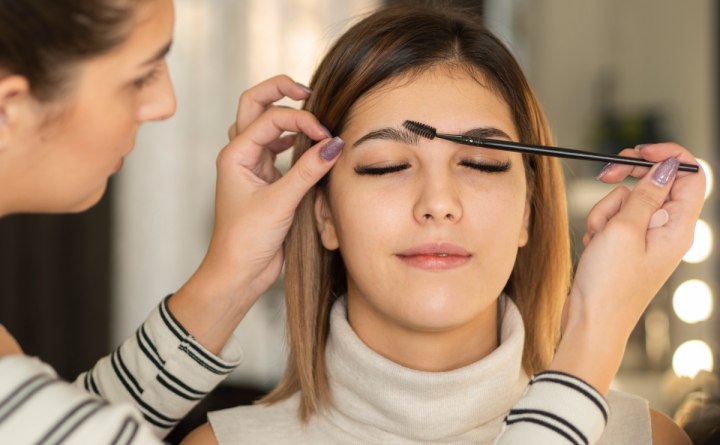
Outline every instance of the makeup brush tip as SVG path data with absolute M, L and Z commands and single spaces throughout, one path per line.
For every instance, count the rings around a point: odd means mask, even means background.
M 426 124 L 415 121 L 410 120 L 406 120 L 403 124 L 404 127 L 410 131 L 428 139 L 434 139 L 436 135 L 436 129 Z

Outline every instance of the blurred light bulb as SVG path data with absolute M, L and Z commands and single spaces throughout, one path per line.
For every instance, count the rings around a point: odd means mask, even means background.
M 702 159 L 696 159 L 703 169 L 706 175 L 706 183 L 705 200 L 712 192 L 714 183 L 713 172 L 708 162 Z
M 713 357 L 711 349 L 705 342 L 698 340 L 690 340 L 680 345 L 674 353 L 672 362 L 673 370 L 677 376 L 686 376 L 693 379 L 700 370 L 705 370 L 712 373 L 713 367 Z
M 673 308 L 678 318 L 687 323 L 691 324 L 706 320 L 710 317 L 713 309 L 713 297 L 712 292 L 708 285 L 702 280 L 693 279 L 680 284 L 674 293 L 672 301 Z
M 699 219 L 696 223 L 693 242 L 690 248 L 683 258 L 683 261 L 690 263 L 699 263 L 707 259 L 710 255 L 712 250 L 713 238 L 712 231 L 708 223 L 701 219 Z

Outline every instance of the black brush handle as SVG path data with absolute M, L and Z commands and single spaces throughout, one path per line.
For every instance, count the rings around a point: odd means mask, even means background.
M 496 140 L 482 139 L 469 136 L 442 134 L 436 134 L 436 137 L 467 145 L 531 154 L 535 154 L 565 158 L 606 162 L 647 167 L 652 167 L 655 163 L 646 160 L 615 155 L 609 155 L 590 152 L 574 149 L 538 145 Z M 698 173 L 699 165 L 681 163 L 678 170 Z

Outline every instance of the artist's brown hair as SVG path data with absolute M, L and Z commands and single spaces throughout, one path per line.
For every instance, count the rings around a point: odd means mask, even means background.
M 500 41 L 476 20 L 458 12 L 404 6 L 379 10 L 356 24 L 337 41 L 322 61 L 309 85 L 314 91 L 304 108 L 312 112 L 335 134 L 340 134 L 352 107 L 360 98 L 392 79 L 404 76 L 409 79 L 431 68 L 441 66 L 450 69 L 464 69 L 498 93 L 508 103 L 521 142 L 552 145 L 552 138 L 543 111 L 515 59 Z M 306 195 L 299 207 L 285 245 L 285 280 L 290 350 L 287 370 L 281 382 L 262 402 L 271 403 L 286 399 L 300 390 L 300 417 L 305 420 L 331 402 L 325 362 L 325 347 L 329 329 L 329 312 L 334 300 L 347 291 L 345 270 L 339 254 L 323 249 L 314 220 L 315 195 L 326 185 L 324 181 Z M 560 164 L 555 158 L 523 155 L 531 213 L 528 244 L 519 250 L 515 265 L 505 289 L 518 307 L 524 320 L 526 335 L 522 361 L 526 372 L 533 373 L 543 369 L 549 364 L 559 337 L 559 325 L 563 303 L 569 286 L 571 267 L 565 192 Z M 295 146 L 294 161 L 311 146 L 311 141 L 302 137 Z
M 27 77 L 33 96 L 42 101 L 48 101 L 62 95 L 71 80 L 70 70 L 78 63 L 109 51 L 119 45 L 129 33 L 138 1 L 128 0 L 0 0 L 0 78 L 7 75 L 16 74 Z

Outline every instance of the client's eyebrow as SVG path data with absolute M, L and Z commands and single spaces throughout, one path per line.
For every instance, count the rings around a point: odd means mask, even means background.
M 369 140 L 387 140 L 399 142 L 410 145 L 417 145 L 419 141 L 419 136 L 403 128 L 403 129 L 388 127 L 372 131 L 359 138 L 351 147 L 354 148 Z
M 369 140 L 387 140 L 394 141 L 410 145 L 417 145 L 420 139 L 420 136 L 403 128 L 387 127 L 372 131 L 366 134 L 353 143 L 352 148 L 354 148 Z M 502 139 L 513 140 L 505 131 L 495 127 L 479 127 L 466 131 L 461 135 L 468 136 L 484 139 Z
M 512 142 L 512 138 L 504 131 L 498 128 L 494 127 L 480 127 L 478 128 L 472 129 L 464 133 L 463 132 L 463 136 L 469 136 L 481 139 L 506 139 Z

